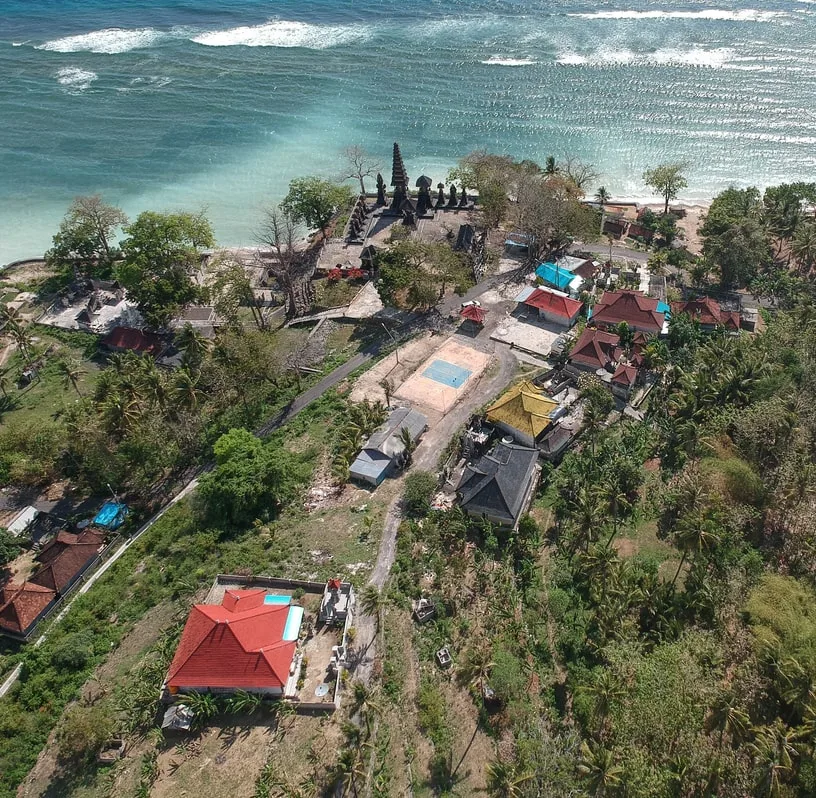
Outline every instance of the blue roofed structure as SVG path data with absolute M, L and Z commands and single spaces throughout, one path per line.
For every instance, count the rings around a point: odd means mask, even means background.
M 583 278 L 566 269 L 560 267 L 554 263 L 550 262 L 544 262 L 539 265 L 536 270 L 536 277 L 543 283 L 548 286 L 567 293 L 573 297 L 577 297 L 583 284 Z

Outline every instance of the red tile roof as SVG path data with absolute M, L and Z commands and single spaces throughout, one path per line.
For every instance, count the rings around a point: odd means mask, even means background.
M 486 311 L 481 307 L 474 305 L 468 305 L 460 310 L 460 315 L 464 318 L 479 324 L 483 324 L 484 323 Z
M 638 374 L 638 370 L 635 366 L 622 363 L 620 363 L 612 376 L 612 382 L 629 387 L 633 386 L 635 384 Z
M 0 629 L 17 635 L 24 635 L 29 628 L 57 596 L 54 591 L 42 586 L 26 582 L 21 585 L 7 584 L 0 591 Z
M 619 356 L 619 338 L 617 334 L 586 327 L 570 353 L 570 360 L 594 369 L 604 368 L 610 363 L 616 362 Z
M 568 320 L 572 320 L 580 310 L 582 306 L 582 302 L 564 296 L 557 292 L 545 289 L 537 288 L 525 301 L 526 305 L 531 306 Z
M 38 558 L 43 564 L 30 578 L 29 582 L 62 593 L 90 563 L 97 555 L 104 540 L 104 534 L 96 530 L 85 530 L 77 535 L 61 531 L 39 554 Z
M 297 643 L 282 640 L 290 605 L 264 604 L 265 590 L 233 590 L 226 593 L 221 605 L 194 605 L 183 631 L 179 645 L 169 670 L 167 683 L 170 688 L 282 689 L 287 681 Z
M 658 300 L 648 297 L 634 290 L 622 290 L 613 292 L 605 292 L 598 303 L 593 307 L 592 320 L 598 325 L 616 325 L 625 321 L 632 327 L 648 332 L 658 333 L 662 330 L 665 319 L 664 314 L 657 311 Z
M 672 312 L 677 315 L 684 313 L 697 320 L 701 325 L 712 326 L 723 326 L 732 331 L 738 331 L 740 327 L 740 317 L 739 312 L 724 312 L 717 301 L 709 297 L 699 297 L 686 302 L 672 303 Z
M 157 335 L 132 328 L 124 327 L 115 327 L 100 341 L 103 345 L 111 349 L 132 351 L 149 354 L 156 357 L 164 347 L 162 339 Z

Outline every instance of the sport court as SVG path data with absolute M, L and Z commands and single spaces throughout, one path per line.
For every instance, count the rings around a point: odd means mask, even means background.
M 437 411 L 444 414 L 448 412 L 458 400 L 476 382 L 489 361 L 490 355 L 448 340 L 407 378 L 396 392 L 396 396 Z

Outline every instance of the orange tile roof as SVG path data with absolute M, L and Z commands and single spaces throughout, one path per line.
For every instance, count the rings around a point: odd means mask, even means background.
M 638 374 L 638 369 L 632 365 L 620 363 L 617 367 L 612 377 L 612 382 L 629 387 L 633 386 L 635 384 Z
M 672 303 L 672 310 L 674 314 L 685 313 L 703 325 L 714 326 L 723 326 L 730 330 L 740 330 L 740 317 L 739 312 L 729 312 L 723 311 L 719 303 L 710 297 L 699 297 L 685 302 Z
M 42 586 L 27 582 L 20 585 L 6 584 L 0 593 L 0 629 L 16 635 L 24 635 L 31 626 L 56 598 L 54 591 Z
M 525 300 L 525 304 L 548 312 L 566 319 L 571 319 L 575 317 L 580 310 L 582 306 L 581 302 L 552 291 L 540 288 L 538 288 Z
M 631 326 L 650 332 L 658 333 L 662 330 L 665 319 L 664 314 L 657 311 L 658 300 L 648 297 L 637 291 L 631 290 L 621 290 L 612 292 L 605 292 L 598 303 L 594 306 L 592 314 L 592 322 L 603 325 L 616 325 L 622 322 L 626 322 Z
M 609 364 L 617 361 L 619 354 L 619 335 L 605 331 L 586 327 L 570 353 L 570 360 L 594 369 L 604 368 Z
M 172 688 L 282 689 L 286 683 L 297 642 L 282 640 L 290 605 L 264 604 L 265 590 L 233 590 L 226 593 L 221 605 L 195 604 L 190 613 L 168 673 L 167 684 Z

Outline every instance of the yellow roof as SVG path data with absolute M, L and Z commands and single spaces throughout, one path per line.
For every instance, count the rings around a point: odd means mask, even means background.
M 550 416 L 557 407 L 558 403 L 543 394 L 541 390 L 529 381 L 523 381 L 512 388 L 487 410 L 487 420 L 494 422 L 501 422 L 533 438 L 537 437 L 552 424 Z

